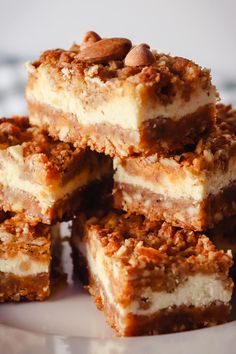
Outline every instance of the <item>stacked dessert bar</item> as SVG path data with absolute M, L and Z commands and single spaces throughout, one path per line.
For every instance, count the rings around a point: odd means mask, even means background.
M 75 210 L 83 208 L 87 205 L 86 199 L 96 184 L 102 184 L 102 180 L 109 177 L 110 171 L 110 162 L 108 158 L 86 149 L 75 148 L 70 144 L 54 140 L 42 129 L 31 125 L 27 117 L 13 117 L 9 119 L 0 119 L 0 205 L 1 209 L 0 238 L 0 301 L 18 301 L 22 299 L 37 300 L 44 300 L 50 293 L 50 278 L 52 251 L 52 244 L 57 227 L 55 222 L 71 218 Z
M 0 196 L 2 210 L 17 214 L 2 223 L 2 248 L 0 252 L 0 299 L 18 299 L 22 296 L 31 299 L 44 299 L 49 293 L 50 248 L 52 225 L 58 221 L 73 219 L 71 243 L 75 270 L 88 288 L 98 308 L 104 311 L 107 320 L 119 335 L 125 336 L 173 332 L 224 323 L 228 319 L 233 286 L 229 271 L 233 263 L 231 250 L 218 248 L 222 228 L 215 225 L 236 214 L 236 113 L 229 107 L 217 104 L 218 94 L 211 80 L 210 72 L 189 60 L 152 51 L 147 44 L 133 46 L 130 40 L 123 38 L 102 38 L 94 32 L 87 32 L 81 45 L 75 44 L 68 50 L 57 49 L 44 52 L 36 62 L 27 64 L 29 78 L 26 90 L 29 118 L 15 118 L 0 122 L 0 166 L 2 170 Z M 109 196 L 110 157 L 113 157 L 114 175 L 113 199 L 111 204 Z
M 69 143 L 78 148 L 88 148 L 113 157 L 114 171 L 113 208 L 95 206 L 85 213 L 79 213 L 74 221 L 71 241 L 75 267 L 92 295 L 97 306 L 104 311 L 107 320 L 119 335 L 136 335 L 162 333 L 202 327 L 225 322 L 229 314 L 233 283 L 229 276 L 229 269 L 232 264 L 231 252 L 217 249 L 205 232 L 227 216 L 236 214 L 236 163 L 236 114 L 230 108 L 216 104 L 218 97 L 209 72 L 189 60 L 152 51 L 146 43 L 134 47 L 129 39 L 121 38 L 102 38 L 94 32 L 87 32 L 81 45 L 74 44 L 68 51 L 59 49 L 44 52 L 37 62 L 28 64 L 29 80 L 26 92 L 30 122 L 44 129 L 54 138 Z

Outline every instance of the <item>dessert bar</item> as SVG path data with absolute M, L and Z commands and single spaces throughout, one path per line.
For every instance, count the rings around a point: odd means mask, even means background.
M 152 220 L 164 219 L 174 225 L 197 230 L 205 230 L 212 227 L 225 217 L 236 214 L 236 115 L 236 111 L 229 106 L 217 105 L 217 123 L 210 135 L 201 139 L 196 146 L 191 146 L 183 154 L 160 158 L 155 154 L 148 157 L 132 157 L 122 160 L 118 158 L 114 158 L 114 166 L 116 170 L 114 178 L 114 203 L 116 208 L 126 210 L 132 213 L 143 214 Z
M 88 150 L 83 150 L 76 148 L 71 144 L 53 140 L 46 132 L 36 127 L 31 126 L 27 118 L 23 117 L 14 117 L 10 119 L 0 119 L 0 206 L 6 211 L 21 212 L 25 212 L 29 217 L 37 219 L 45 223 L 50 223 L 68 216 L 81 205 L 84 199 L 86 199 L 86 193 L 95 181 L 101 181 L 110 176 L 112 167 L 109 158 Z
M 92 149 L 109 155 L 122 157 L 138 154 L 148 155 L 152 153 L 165 154 L 183 149 L 184 145 L 196 142 L 202 135 L 210 130 L 215 120 L 215 104 L 218 96 L 215 88 L 212 84 L 209 71 L 182 57 L 174 57 L 155 51 L 151 51 L 148 45 L 144 44 L 133 46 L 130 40 L 122 38 L 111 38 L 101 39 L 95 32 L 88 32 L 81 45 L 74 45 L 68 50 L 57 49 L 44 52 L 36 62 L 27 64 L 29 78 L 26 93 L 30 120 L 32 124 L 44 127 L 54 138 L 83 147 L 88 146 Z
M 51 253 L 51 228 L 47 225 L 27 220 L 23 214 L 18 214 L 14 216 L 1 221 L 0 228 L 0 302 L 9 301 L 19 301 L 23 299 L 32 300 L 43 300 L 49 296 L 50 292 L 50 275 Z
M 98 308 L 104 311 L 107 320 L 120 336 L 146 335 L 179 331 L 203 327 L 226 322 L 229 313 L 233 284 L 228 274 L 229 269 L 232 265 L 232 256 L 230 251 L 217 250 L 207 236 L 193 232 L 174 227 L 165 222 L 151 222 L 142 216 L 122 214 L 118 212 L 111 212 L 101 217 L 91 217 L 87 219 L 84 215 L 79 215 L 73 225 L 72 238 L 73 258 L 76 269 L 86 284 Z

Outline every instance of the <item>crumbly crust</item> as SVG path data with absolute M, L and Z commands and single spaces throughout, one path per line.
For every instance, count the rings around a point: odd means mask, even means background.
M 50 294 L 50 277 L 48 273 L 41 273 L 36 275 L 22 276 L 17 276 L 13 274 L 9 273 L 4 273 L 0 272 L 0 303 L 6 301 L 12 301 L 17 302 L 23 300 L 36 301 L 42 301 L 46 299 Z
M 171 278 L 171 274 L 174 269 L 175 279 L 185 279 L 186 275 L 199 273 L 212 274 L 217 274 L 226 280 L 227 278 L 229 269 L 232 265 L 232 259 L 231 254 L 228 254 L 221 250 L 217 250 L 211 241 L 205 235 L 174 227 L 165 222 L 153 222 L 141 216 L 125 214 L 112 211 L 101 218 L 94 217 L 87 220 L 80 216 L 84 231 L 77 232 L 83 238 L 83 232 L 85 236 L 84 242 L 92 234 L 98 239 L 105 252 L 106 256 L 119 260 L 126 268 L 128 272 L 136 274 L 145 270 L 158 270 L 159 277 L 162 278 L 164 288 L 166 288 L 167 278 Z M 233 286 L 229 280 L 228 287 Z
M 124 60 L 113 60 L 98 64 L 94 64 L 90 62 L 85 62 L 77 59 L 81 51 L 80 46 L 74 46 L 69 50 L 58 49 L 45 51 L 29 70 L 31 71 L 41 65 L 52 67 L 57 75 L 57 80 L 64 80 L 65 78 L 78 77 L 81 79 L 88 77 L 96 78 L 103 82 L 122 82 L 127 81 L 134 85 L 141 84 L 150 87 L 150 91 L 155 93 L 163 103 L 169 103 L 173 101 L 177 92 L 181 92 L 181 97 L 186 101 L 190 100 L 191 92 L 200 84 L 203 90 L 207 90 L 212 87 L 210 74 L 209 70 L 202 68 L 190 60 L 180 57 L 175 57 L 154 51 L 152 52 L 155 58 L 154 64 L 147 66 L 125 66 Z

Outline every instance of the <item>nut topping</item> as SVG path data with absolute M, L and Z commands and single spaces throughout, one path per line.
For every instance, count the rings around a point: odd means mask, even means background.
M 93 31 L 90 31 L 86 33 L 83 39 L 80 49 L 83 50 L 88 47 L 92 45 L 92 44 L 97 42 L 101 40 L 101 38 L 97 33 Z
M 141 44 L 139 45 L 134 47 L 127 55 L 124 62 L 126 66 L 148 66 L 154 63 L 155 59 L 155 58 L 151 51 L 150 52 L 150 47 L 146 44 Z
M 82 61 L 96 63 L 102 63 L 106 62 L 110 60 L 122 60 L 126 56 L 130 49 L 132 45 L 131 41 L 127 39 L 123 38 L 111 38 L 107 39 L 103 39 L 96 42 L 92 44 L 81 50 L 81 52 L 77 54 L 76 58 Z

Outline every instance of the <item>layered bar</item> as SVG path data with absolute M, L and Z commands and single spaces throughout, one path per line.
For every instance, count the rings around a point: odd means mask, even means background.
M 86 275 L 88 288 L 98 308 L 104 311 L 107 321 L 115 330 L 118 335 L 125 336 L 146 335 L 187 330 L 223 323 L 227 320 L 230 309 L 229 302 L 231 298 L 233 285 L 228 273 L 232 263 L 231 251 L 217 250 L 207 236 L 171 226 L 165 222 L 152 222 L 141 216 L 122 214 L 115 212 L 111 212 L 101 217 L 93 217 L 88 219 L 83 215 L 78 217 L 74 222 L 72 234 L 73 259 L 78 271 L 84 280 Z
M 118 158 L 114 158 L 114 166 L 116 170 L 114 178 L 114 199 L 115 207 L 139 214 L 144 214 L 152 220 L 165 220 L 176 226 L 198 230 L 205 230 L 212 227 L 225 217 L 236 214 L 236 127 L 236 111 L 229 106 L 217 105 L 217 123 L 211 134 L 200 140 L 196 146 L 190 146 L 184 153 L 170 157 L 160 158 L 155 154 L 148 157 L 132 157 L 122 160 Z
M 0 302 L 9 301 L 19 301 L 23 299 L 32 300 L 43 300 L 49 296 L 50 292 L 50 275 L 51 253 L 51 231 L 50 226 L 27 220 L 23 214 L 18 214 L 1 222 L 0 227 Z
M 111 174 L 111 167 L 109 158 L 92 151 L 76 148 L 71 144 L 53 140 L 46 132 L 39 128 L 30 125 L 28 119 L 24 117 L 13 117 L 12 119 L 0 119 L 0 207 L 6 211 L 21 212 L 25 212 L 29 217 L 40 220 L 45 223 L 51 223 L 70 215 L 74 211 L 78 209 L 86 198 L 86 194 L 96 181 L 102 181 Z
M 36 62 L 27 64 L 29 78 L 26 93 L 30 120 L 33 124 L 44 127 L 54 138 L 83 147 L 88 146 L 93 150 L 114 156 L 126 157 L 136 154 L 143 154 L 148 155 L 152 153 L 165 154 L 175 151 L 182 150 L 185 145 L 195 143 L 202 135 L 210 130 L 215 120 L 215 106 L 217 95 L 215 87 L 212 85 L 209 71 L 184 58 L 171 56 L 150 50 L 148 45 L 142 44 L 134 47 L 128 39 L 120 38 L 99 39 L 96 35 L 91 43 L 83 42 L 81 46 L 75 45 L 68 50 L 55 49 L 44 52 Z

